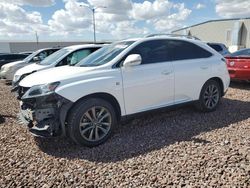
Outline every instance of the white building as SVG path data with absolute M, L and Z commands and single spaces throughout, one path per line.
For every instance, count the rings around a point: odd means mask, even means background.
M 198 24 L 172 31 L 173 34 L 191 35 L 197 37 L 202 40 L 204 41 L 211 42 L 217 42 L 225 44 L 229 49 L 231 51 L 235 51 L 241 48 L 250 48 L 250 17 L 248 18 L 228 19 L 214 20 L 208 21 Z

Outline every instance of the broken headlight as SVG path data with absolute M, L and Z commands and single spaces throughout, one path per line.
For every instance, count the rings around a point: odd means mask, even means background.
M 37 85 L 32 87 L 23 95 L 22 99 L 38 97 L 48 95 L 54 93 L 55 89 L 59 86 L 60 82 L 54 82 L 52 83 L 40 85 Z

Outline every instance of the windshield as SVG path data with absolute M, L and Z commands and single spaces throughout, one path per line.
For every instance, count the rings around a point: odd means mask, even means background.
M 91 54 L 87 57 L 75 65 L 78 66 L 87 67 L 94 66 L 99 66 L 104 64 L 107 63 L 112 60 L 118 55 L 125 49 L 129 46 L 135 42 L 133 41 L 126 41 L 124 42 L 120 42 L 114 43 L 110 45 L 105 46 L 102 48 Z
M 62 57 L 66 54 L 70 52 L 70 50 L 68 49 L 63 48 L 63 49 L 57 51 L 50 55 L 42 61 L 39 63 L 37 64 L 44 65 L 50 65 L 57 61 L 58 59 Z
M 25 58 L 23 61 L 28 62 L 37 54 L 41 51 L 37 51 L 35 52 L 34 52 Z
M 250 49 L 242 49 L 244 50 L 240 50 L 231 54 L 231 56 L 250 56 Z

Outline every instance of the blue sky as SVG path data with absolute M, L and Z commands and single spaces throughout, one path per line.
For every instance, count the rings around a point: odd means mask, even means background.
M 92 7 L 106 6 L 108 8 L 99 8 L 96 13 L 97 40 L 113 40 L 121 38 L 136 37 L 151 33 L 167 33 L 179 28 L 195 24 L 214 19 L 242 17 L 250 17 L 250 0 L 187 0 L 150 0 L 146 1 L 142 0 L 54 0 L 1 0 L 0 5 L 0 40 L 34 40 L 34 33 L 37 32 L 41 41 L 49 41 L 53 40 L 68 41 L 78 41 L 80 40 L 91 41 L 93 37 L 91 12 L 88 8 L 79 6 L 82 4 L 87 4 Z

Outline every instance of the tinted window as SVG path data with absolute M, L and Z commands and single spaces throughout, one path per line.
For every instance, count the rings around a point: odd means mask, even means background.
M 169 44 L 168 48 L 171 54 L 172 58 L 172 60 L 185 60 L 190 59 L 207 58 L 213 55 L 212 54 L 204 49 L 192 43 L 185 41 L 175 40 L 171 40 L 170 42 L 169 40 Z
M 133 54 L 140 54 L 142 58 L 142 64 L 146 64 L 157 63 L 162 62 L 171 61 L 171 60 L 168 49 L 167 50 L 168 45 L 168 41 L 166 40 L 154 40 L 152 41 L 147 41 L 140 44 L 130 51 L 128 55 Z
M 210 44 L 208 43 L 209 46 L 218 52 L 219 52 L 223 51 L 222 47 L 219 45 L 214 44 Z

